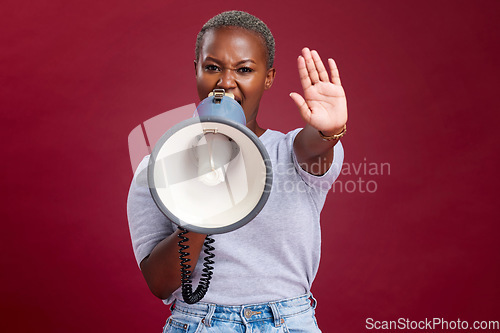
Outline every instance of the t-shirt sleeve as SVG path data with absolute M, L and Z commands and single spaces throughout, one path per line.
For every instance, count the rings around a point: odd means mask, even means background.
M 311 174 L 304 170 L 300 166 L 295 154 L 293 147 L 293 143 L 297 134 L 299 133 L 301 129 L 297 129 L 287 134 L 290 135 L 289 141 L 291 146 L 292 155 L 295 168 L 302 179 L 307 185 L 315 189 L 318 189 L 325 192 L 329 190 L 337 178 L 340 174 L 343 162 L 344 156 L 344 152 L 343 147 L 340 141 L 333 147 L 334 151 L 334 155 L 332 163 L 330 167 L 326 173 L 320 176 L 315 175 Z
M 128 196 L 127 205 L 127 213 L 133 249 L 138 266 L 144 258 L 148 256 L 156 245 L 165 238 L 174 232 L 174 228 L 170 220 L 163 215 L 154 202 L 150 193 L 147 182 L 147 168 L 150 156 L 146 156 L 142 161 L 138 167 L 131 184 Z

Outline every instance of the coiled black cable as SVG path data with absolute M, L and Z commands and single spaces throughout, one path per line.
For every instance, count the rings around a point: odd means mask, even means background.
M 192 290 L 192 281 L 191 276 L 192 272 L 189 268 L 193 267 L 187 263 L 192 260 L 186 257 L 189 256 L 189 252 L 185 251 L 190 247 L 185 244 L 189 239 L 185 236 L 189 231 L 183 228 L 178 228 L 182 231 L 178 236 L 181 240 L 178 242 L 179 248 L 181 271 L 181 290 L 184 301 L 189 304 L 193 304 L 199 302 L 204 297 L 208 290 L 214 267 L 213 266 L 214 262 L 212 259 L 215 257 L 215 253 L 210 252 L 216 249 L 210 245 L 216 241 L 208 235 L 207 236 L 204 243 L 204 252 L 206 255 L 204 258 L 203 268 L 199 284 L 195 291 Z

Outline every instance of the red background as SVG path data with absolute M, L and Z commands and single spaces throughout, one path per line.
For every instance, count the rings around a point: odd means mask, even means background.
M 316 48 L 323 57 L 336 58 L 349 102 L 348 135 L 343 139 L 346 163 L 390 163 L 390 175 L 342 175 L 338 181 L 372 180 L 378 185 L 375 193 L 330 193 L 323 215 L 323 257 L 313 290 L 319 302 L 317 317 L 324 332 L 365 332 L 365 318 L 380 320 L 443 318 L 447 320 L 500 320 L 498 194 L 498 105 L 495 92 L 498 88 L 499 1 L 309 1 L 280 3 L 269 1 L 236 2 L 166 1 L 3 1 L 1 6 L 0 41 L 2 168 L 2 200 L 0 328 L 5 332 L 159 332 L 167 316 L 168 308 L 150 294 L 133 257 L 126 217 L 126 197 L 132 175 L 126 137 L 135 126 L 159 113 L 197 101 L 193 65 L 195 36 L 205 21 L 222 10 L 237 9 L 248 10 L 268 23 L 277 41 L 275 86 L 262 98 L 260 125 L 285 131 L 301 126 L 301 118 L 287 93 L 300 90 L 295 62 L 302 46 Z

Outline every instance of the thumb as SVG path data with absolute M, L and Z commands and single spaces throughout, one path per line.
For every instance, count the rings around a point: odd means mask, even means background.
M 298 108 L 301 115 L 307 122 L 310 118 L 311 116 L 311 112 L 305 100 L 300 94 L 294 92 L 290 93 L 290 96 L 295 103 Z

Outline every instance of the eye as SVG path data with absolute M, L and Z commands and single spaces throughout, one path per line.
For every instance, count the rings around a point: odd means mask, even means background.
M 252 68 L 248 67 L 242 67 L 238 69 L 238 72 L 241 73 L 250 73 L 254 71 Z
M 219 67 L 215 65 L 209 64 L 210 65 L 205 65 L 204 70 L 205 68 L 205 71 L 211 72 L 215 72 L 220 71 L 220 68 Z

